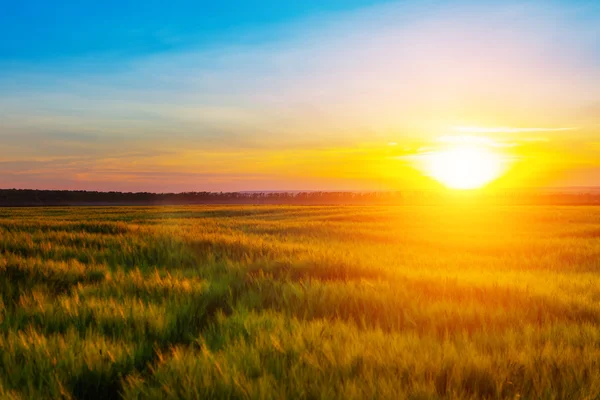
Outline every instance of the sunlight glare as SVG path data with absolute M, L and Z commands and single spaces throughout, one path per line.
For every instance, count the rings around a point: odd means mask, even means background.
M 498 178 L 504 171 L 504 161 L 501 155 L 482 145 L 474 143 L 459 143 L 446 148 L 428 153 L 423 155 L 423 169 L 425 174 L 433 178 L 449 188 L 456 189 L 472 189 L 479 188 Z

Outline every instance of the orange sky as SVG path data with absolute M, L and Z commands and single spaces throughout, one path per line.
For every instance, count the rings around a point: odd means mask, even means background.
M 31 63 L 2 73 L 0 80 L 1 187 L 146 191 L 247 190 L 373 190 L 436 187 L 440 185 L 427 177 L 417 160 L 465 137 L 500 154 L 507 163 L 504 174 L 491 185 L 510 187 L 600 185 L 600 12 L 592 2 L 506 2 L 482 5 L 462 1 L 451 6 L 393 2 L 350 10 L 325 13 L 261 27 L 261 40 L 211 43 L 122 59 L 106 56 L 71 58 L 47 64 Z

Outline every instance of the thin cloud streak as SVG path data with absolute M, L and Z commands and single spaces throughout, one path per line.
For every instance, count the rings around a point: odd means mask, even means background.
M 466 133 L 487 133 L 485 134 L 494 133 L 521 133 L 544 132 L 550 132 L 573 131 L 581 129 L 577 127 L 522 127 L 524 128 L 516 127 L 487 127 L 465 126 L 459 126 L 452 129 L 457 132 Z

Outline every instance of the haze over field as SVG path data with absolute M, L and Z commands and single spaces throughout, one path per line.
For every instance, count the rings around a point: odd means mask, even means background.
M 558 186 L 592 186 L 600 184 L 600 4 L 593 1 L 434 2 L 349 0 L 322 2 L 180 2 L 167 6 L 162 2 L 9 2 L 0 15 L 0 187 L 141 191 L 242 190 L 358 190 L 450 187 L 468 189 L 489 185 L 505 187 Z

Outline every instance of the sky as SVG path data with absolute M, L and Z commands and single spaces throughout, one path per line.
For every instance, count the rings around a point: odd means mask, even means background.
M 493 183 L 501 187 L 570 186 L 600 186 L 600 3 L 593 1 L 532 1 L 472 2 L 344 0 L 252 1 L 38 1 L 6 2 L 0 15 L 0 188 L 112 190 L 161 192 L 263 190 L 395 190 L 436 186 L 422 165 L 447 146 L 465 142 L 501 153 L 504 173 Z

